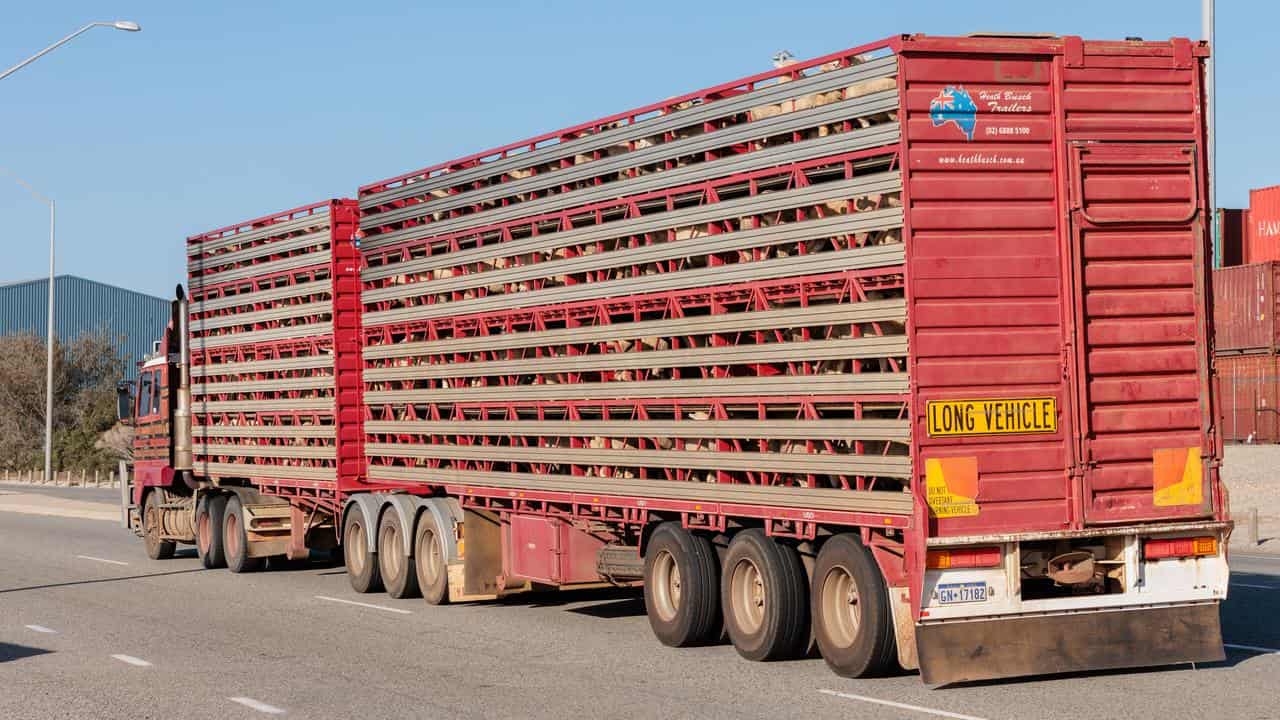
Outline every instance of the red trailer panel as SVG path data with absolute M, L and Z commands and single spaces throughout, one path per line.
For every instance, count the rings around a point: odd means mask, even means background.
M 1247 247 L 1245 258 L 1247 262 L 1254 263 L 1280 259 L 1280 185 L 1250 190 L 1250 199 Z
M 1280 262 L 1265 262 L 1214 270 L 1213 278 L 1213 308 L 1215 328 L 1214 347 L 1217 354 L 1274 354 L 1280 346 L 1280 300 L 1277 296 L 1277 280 L 1280 275 Z
M 1226 441 L 1245 443 L 1280 443 L 1280 355 L 1261 355 L 1219 356 L 1215 360 L 1220 389 L 1223 434 Z

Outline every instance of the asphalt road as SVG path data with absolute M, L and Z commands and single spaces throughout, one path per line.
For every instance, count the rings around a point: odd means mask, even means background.
M 139 541 L 110 521 L 10 513 L 0 508 L 0 718 L 255 718 L 275 713 L 300 718 L 696 717 L 701 718 L 1071 718 L 1280 718 L 1280 557 L 1235 555 L 1232 593 L 1222 613 L 1229 657 L 1224 663 L 927 688 L 915 674 L 857 682 L 836 677 L 818 660 L 765 664 L 744 661 L 728 646 L 678 650 L 663 647 L 651 636 L 639 597 L 633 592 L 601 591 L 532 596 L 500 602 L 448 607 L 351 592 L 342 568 L 320 567 L 234 576 L 224 570 L 204 571 L 190 552 L 170 561 L 149 561 Z M 107 503 L 110 491 L 48 490 L 49 497 L 65 495 Z

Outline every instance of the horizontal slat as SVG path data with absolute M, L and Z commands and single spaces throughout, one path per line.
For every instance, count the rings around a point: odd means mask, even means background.
M 235 267 L 198 277 L 190 277 L 188 283 L 192 291 L 196 292 L 209 285 L 217 285 L 229 282 L 292 271 L 310 267 L 331 264 L 331 250 L 324 250 L 241 267 Z
M 538 347 L 650 337 L 696 336 L 705 334 L 891 321 L 905 321 L 905 301 L 898 299 L 888 299 L 845 304 L 832 304 L 754 312 L 740 312 L 716 315 L 676 318 L 532 332 L 497 334 L 447 340 L 389 344 L 364 347 L 363 358 L 369 360 Z
M 674 228 L 696 226 L 716 221 L 752 215 L 760 215 L 874 193 L 894 192 L 901 189 L 901 174 L 897 171 L 873 173 L 845 180 L 827 182 L 622 220 L 618 220 L 580 228 L 539 234 L 535 236 L 363 269 L 362 280 L 369 281 L 400 275 L 537 252 L 544 252 L 606 238 L 621 238 Z
M 194 442 L 192 448 L 197 456 L 215 455 L 285 459 L 300 459 L 331 460 L 336 458 L 336 449 L 331 446 L 299 446 L 255 445 L 224 443 L 208 443 Z
M 903 221 L 901 208 L 883 209 L 731 232 L 700 238 L 667 242 L 647 246 L 535 263 L 529 265 L 462 275 L 364 291 L 362 301 L 368 303 L 388 299 L 452 292 L 468 289 L 597 270 L 641 265 L 669 260 L 814 240 L 899 227 Z
M 366 251 L 394 244 L 405 239 L 431 236 L 479 226 L 502 223 L 510 220 L 546 214 L 605 200 L 610 200 L 747 172 L 751 170 L 793 163 L 872 148 L 896 145 L 901 137 L 897 122 L 881 125 L 728 157 L 631 179 L 563 193 L 455 218 L 445 219 L 418 226 L 371 235 L 362 241 L 361 248 Z M 367 229 L 379 226 L 385 222 L 379 214 L 361 225 Z
M 333 368 L 334 363 L 332 354 L 325 354 L 279 359 L 241 362 L 213 363 L 193 365 L 190 372 L 193 382 L 200 382 L 201 378 L 235 374 L 247 374 L 267 372 Z
M 328 243 L 332 235 L 326 228 L 291 238 L 273 241 L 235 251 L 212 256 L 191 257 L 188 261 L 188 272 L 211 270 L 230 264 L 243 262 L 254 259 L 303 249 Z
M 283 378 L 237 382 L 221 382 L 193 385 L 190 391 L 193 397 L 216 394 L 239 393 L 265 393 L 315 389 L 333 389 L 336 379 L 329 375 L 296 378 Z
M 365 196 L 360 203 L 361 210 L 421 194 L 427 191 L 488 178 L 514 170 L 527 168 L 579 154 L 583 154 L 742 112 L 765 105 L 778 103 L 791 98 L 843 88 L 861 82 L 894 75 L 897 71 L 897 57 L 890 56 L 840 70 L 826 72 L 787 83 L 776 83 L 758 90 L 652 118 L 578 139 L 480 164 L 474 167 L 442 174 L 416 182 Z
M 319 322 L 314 323 L 247 332 L 241 332 L 215 336 L 195 337 L 191 339 L 191 352 L 240 345 L 246 345 L 283 340 L 300 340 L 319 337 L 328 337 L 332 335 L 332 322 Z
M 336 468 L 297 467 L 293 466 L 278 466 L 253 464 L 207 462 L 198 460 L 192 463 L 196 474 L 205 476 L 283 479 L 322 481 L 336 481 Z
M 628 382 L 615 382 L 450 388 L 429 390 L 365 391 L 366 404 L 477 402 L 535 400 L 574 400 L 648 398 L 701 398 L 781 396 L 902 394 L 907 391 L 906 373 L 860 373 L 836 375 L 785 376 Z
M 241 245 L 276 236 L 307 229 L 314 226 L 329 229 L 330 225 L 330 218 L 327 205 L 310 214 L 297 218 L 276 223 L 252 230 L 233 234 L 188 245 L 188 255 L 196 255 L 236 245 Z
M 193 413 L 202 414 L 229 413 L 287 412 L 333 412 L 335 401 L 331 398 L 313 398 L 303 399 L 293 398 L 291 399 L 213 401 L 203 400 L 193 400 Z
M 445 460 L 515 462 L 679 469 L 699 469 L 749 472 L 753 471 L 808 474 L 860 475 L 905 478 L 910 477 L 911 462 L 908 456 L 893 456 L 819 453 L 721 452 L 678 450 L 660 450 L 552 448 L 503 446 L 464 446 L 437 444 L 421 445 L 394 443 L 365 443 L 367 456 Z
M 448 421 L 366 421 L 363 428 L 367 434 L 409 435 L 456 435 L 479 436 L 656 438 L 814 440 L 879 440 L 905 442 L 909 440 L 910 429 L 908 421 L 871 419 L 857 420 L 587 420 L 562 421 L 529 419 L 518 421 L 470 420 Z
M 371 466 L 368 473 L 371 480 L 411 481 L 443 485 L 485 487 L 501 489 L 574 493 L 583 496 L 580 501 L 586 503 L 597 502 L 591 498 L 605 495 L 700 502 L 715 502 L 831 511 L 860 512 L 907 516 L 911 514 L 913 502 L 910 494 L 895 492 L 740 485 L 723 483 L 701 483 L 613 478 L 585 478 L 518 473 L 467 471 Z
M 196 333 L 228 327 L 260 323 L 300 317 L 307 317 L 332 313 L 333 305 L 330 300 L 316 302 L 296 304 L 278 305 L 266 310 L 193 319 L 190 323 L 191 331 Z
M 193 429 L 193 437 L 197 440 L 205 438 L 332 438 L 337 433 L 333 425 L 257 425 L 253 426 L 237 425 L 225 425 L 203 426 L 196 425 Z
M 694 287 L 706 287 L 792 276 L 799 276 L 864 268 L 896 266 L 904 263 L 904 250 L 902 244 L 888 244 L 839 251 L 796 256 L 640 277 L 509 294 L 366 313 L 364 320 L 365 327 L 445 316 L 456 316 L 487 311 L 563 303 L 641 293 L 655 293 Z
M 670 350 L 579 355 L 560 357 L 500 360 L 468 363 L 451 362 L 363 370 L 363 379 L 367 382 L 398 380 L 568 373 L 674 367 L 734 365 L 835 360 L 872 357 L 893 357 L 906 355 L 906 336 L 865 336 L 857 338 Z
M 332 290 L 332 282 L 328 279 L 275 287 L 206 300 L 194 301 L 190 304 L 190 311 L 193 317 L 201 313 L 217 310 L 271 302 L 279 299 L 309 297 L 322 294 L 330 294 Z
M 615 156 L 487 186 L 474 190 L 456 193 L 376 214 L 377 223 L 388 223 L 469 206 L 584 181 L 597 177 L 620 174 L 633 168 L 696 155 L 719 149 L 826 125 L 863 116 L 895 110 L 898 105 L 897 91 L 893 90 L 871 94 L 850 102 L 839 102 L 787 113 L 687 138 L 654 145 Z

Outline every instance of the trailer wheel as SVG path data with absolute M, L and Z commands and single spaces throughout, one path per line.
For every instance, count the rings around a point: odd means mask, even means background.
M 854 678 L 882 675 L 891 671 L 896 661 L 896 648 L 887 587 L 879 569 L 868 550 L 854 534 L 841 534 L 827 540 L 817 555 L 811 589 L 814 634 L 821 653 L 828 666 L 838 675 Z
M 806 576 L 797 551 L 766 536 L 761 529 L 740 531 L 732 540 L 724 559 L 722 574 L 721 596 L 726 627 L 731 641 L 741 656 L 750 660 L 773 660 L 799 658 L 806 652 L 809 638 L 809 616 Z
M 162 511 L 159 506 L 162 502 L 162 490 L 156 489 L 148 493 L 144 502 L 143 511 L 143 533 L 145 549 L 149 558 L 153 560 L 163 560 L 172 558 L 175 552 L 176 546 L 175 542 L 160 539 L 163 532 Z
M 417 582 L 423 596 L 430 605 L 443 605 L 449 602 L 448 581 L 448 562 L 439 528 L 431 511 L 427 510 L 419 514 L 414 541 L 414 563 Z
M 344 518 L 343 541 L 343 555 L 350 583 L 354 590 L 360 593 L 378 592 L 384 588 L 375 554 L 369 546 L 364 514 L 359 504 L 352 504 L 348 508 Z
M 378 547 L 377 558 L 380 572 L 389 596 L 398 599 L 418 597 L 419 591 L 417 574 L 413 564 L 413 559 L 404 552 L 405 537 L 398 513 L 394 508 L 388 508 L 382 515 L 378 536 Z
M 203 494 L 196 506 L 196 543 L 198 555 L 205 569 L 213 569 L 225 566 L 226 562 L 223 541 L 223 516 L 225 512 L 226 496 L 222 494 Z
M 264 558 L 248 556 L 248 541 L 242 503 L 238 496 L 231 495 L 226 502 L 223 518 L 223 545 L 227 569 L 236 574 L 259 571 L 264 565 Z
M 704 537 L 692 534 L 675 522 L 667 522 L 659 526 L 651 536 L 645 556 L 644 575 L 644 595 L 646 611 L 653 632 L 663 644 L 673 647 L 684 647 L 714 642 L 720 638 L 722 625 L 718 593 L 719 578 L 717 557 L 711 542 Z

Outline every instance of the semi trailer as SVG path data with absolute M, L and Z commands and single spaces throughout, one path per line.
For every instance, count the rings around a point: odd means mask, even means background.
M 801 62 L 781 56 L 772 70 L 359 187 L 355 198 L 325 201 L 188 238 L 187 289 L 179 287 L 169 330 L 122 398 L 137 430 L 128 521 L 157 560 L 192 542 L 205 566 L 241 572 L 340 549 L 353 589 L 443 605 L 560 588 L 642 584 L 648 619 L 659 641 L 673 647 L 728 641 L 749 661 L 820 654 L 835 673 L 854 678 L 918 668 L 925 683 L 1223 659 L 1218 606 L 1226 596 L 1228 519 L 1212 362 L 1202 42 L 1088 41 L 1077 37 L 904 35 Z

